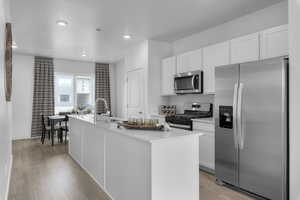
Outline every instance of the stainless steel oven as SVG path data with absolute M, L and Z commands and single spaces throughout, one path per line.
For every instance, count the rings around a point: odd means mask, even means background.
M 203 71 L 199 70 L 198 71 L 194 71 L 185 73 L 176 74 L 174 78 L 174 85 L 175 93 L 178 94 L 182 94 L 199 93 L 203 93 Z

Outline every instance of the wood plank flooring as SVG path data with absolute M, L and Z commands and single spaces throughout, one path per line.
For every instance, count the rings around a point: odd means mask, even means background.
M 13 165 L 9 196 L 8 200 L 110 200 L 107 196 L 80 166 L 74 162 L 67 153 L 67 145 L 61 144 L 56 144 L 53 148 L 48 141 L 43 145 L 37 140 L 13 141 Z M 251 198 L 228 188 L 216 185 L 214 176 L 201 172 L 200 177 L 201 184 L 200 189 L 200 199 L 203 200 L 251 200 Z

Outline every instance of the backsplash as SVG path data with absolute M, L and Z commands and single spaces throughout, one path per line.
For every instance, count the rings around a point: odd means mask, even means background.
M 214 95 L 209 95 L 191 94 L 185 94 L 187 95 L 182 95 L 172 96 L 168 97 L 167 104 L 170 105 L 176 105 L 177 111 L 177 113 L 183 113 L 184 109 L 186 106 L 187 105 L 192 105 L 190 104 L 194 102 L 205 103 L 214 103 Z

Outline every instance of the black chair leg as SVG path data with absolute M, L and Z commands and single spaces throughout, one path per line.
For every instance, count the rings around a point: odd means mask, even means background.
M 41 141 L 43 145 L 44 144 L 45 134 L 45 133 L 46 132 L 42 131 Z
M 65 144 L 67 144 L 67 133 L 69 132 L 65 131 Z

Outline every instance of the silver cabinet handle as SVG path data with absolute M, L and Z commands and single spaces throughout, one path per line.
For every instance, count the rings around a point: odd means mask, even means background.
M 244 122 L 242 113 L 243 107 L 243 94 L 244 84 L 242 83 L 241 82 L 239 86 L 238 99 L 237 114 L 238 124 L 237 122 L 238 126 L 239 140 L 240 149 L 244 149 L 244 144 L 245 134 L 243 122 L 243 120 Z
M 234 86 L 233 104 L 233 116 L 232 114 L 233 118 L 233 136 L 235 148 L 237 149 L 239 148 L 238 145 L 238 138 L 237 121 L 237 104 L 238 98 L 237 100 L 238 94 L 238 86 L 237 82 Z

